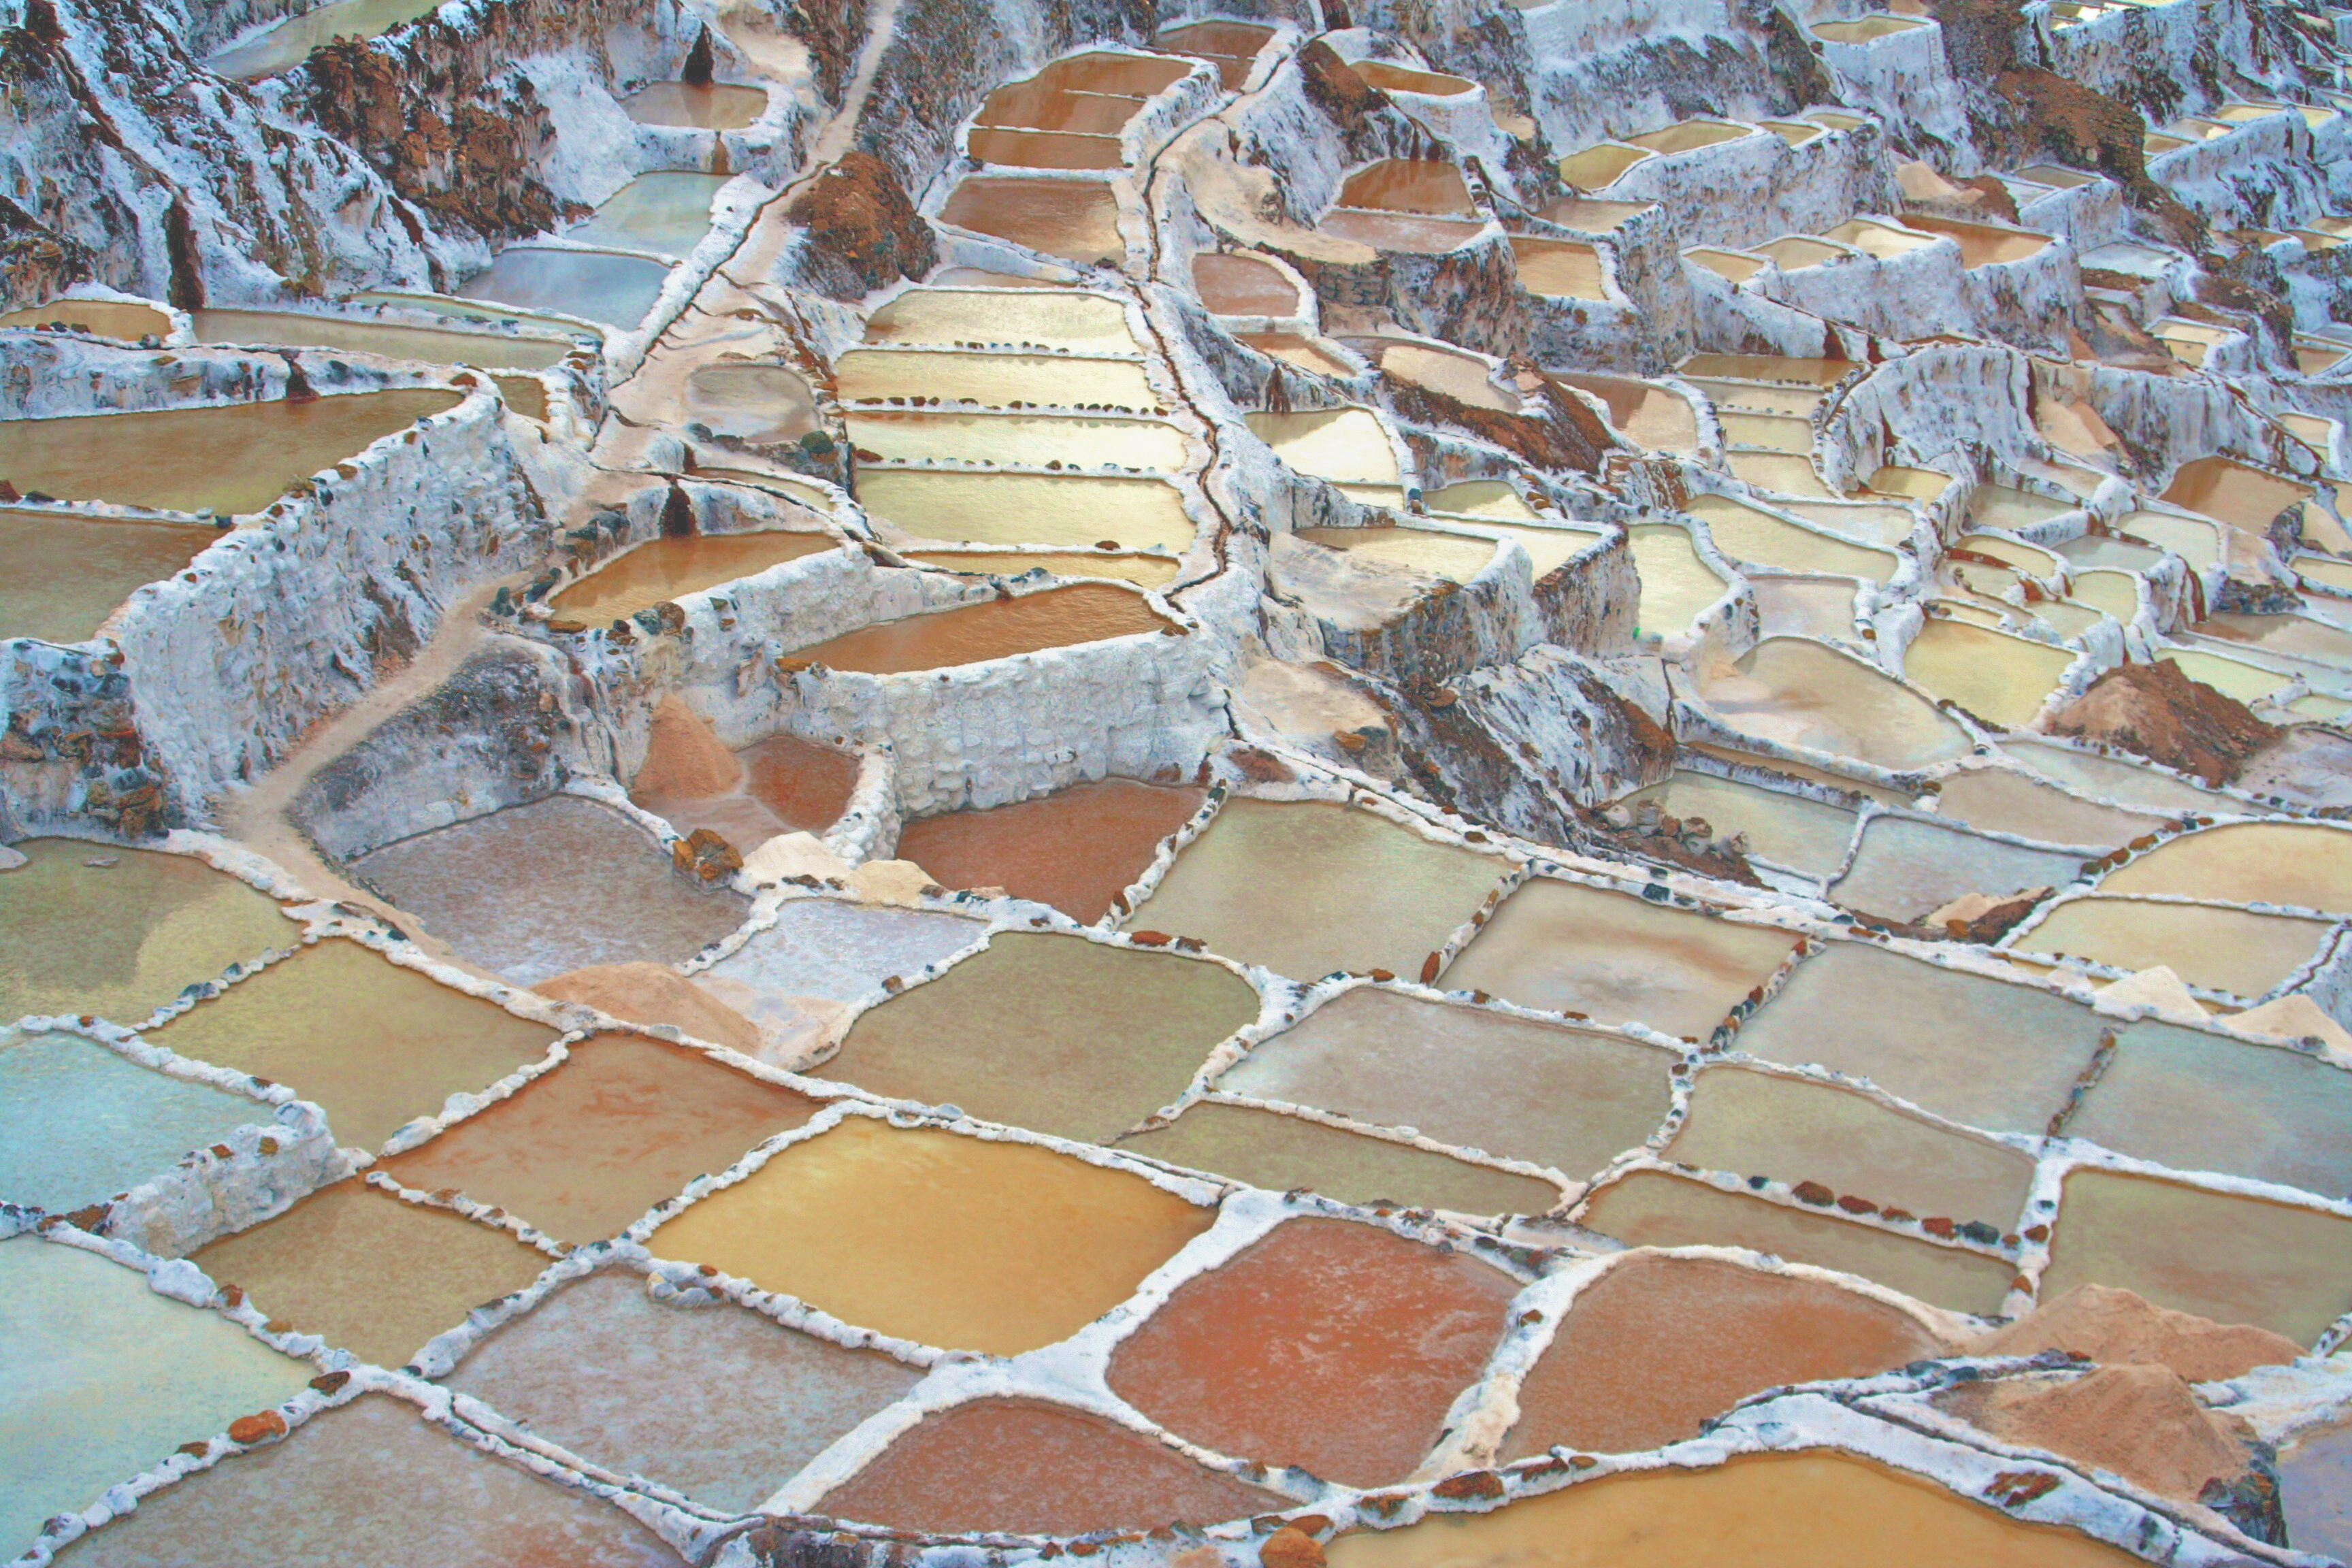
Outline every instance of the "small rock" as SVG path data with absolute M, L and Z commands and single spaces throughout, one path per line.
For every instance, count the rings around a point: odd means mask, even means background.
M 1259 1547 L 1259 1560 L 1264 1568 L 1324 1568 L 1326 1555 L 1323 1546 L 1310 1535 L 1294 1526 L 1286 1525 L 1268 1535 Z
M 284 1435 L 288 1429 L 285 1421 L 275 1410 L 241 1417 L 232 1422 L 228 1429 L 228 1436 L 233 1442 L 247 1446 L 257 1444 Z

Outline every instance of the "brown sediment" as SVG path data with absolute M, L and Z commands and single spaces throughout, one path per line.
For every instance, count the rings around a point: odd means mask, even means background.
M 814 1100 L 733 1070 L 689 1049 L 633 1035 L 611 1034 L 575 1043 L 566 1062 L 496 1103 L 380 1166 L 404 1186 L 422 1191 L 459 1190 L 473 1199 L 513 1212 L 551 1236 L 578 1244 L 611 1237 L 700 1174 L 723 1169 L 765 1138 L 804 1123 L 820 1107 Z
M 936 882 L 951 889 L 1002 888 L 1013 895 L 1049 904 L 1084 922 L 1097 921 L 1150 864 L 1160 844 L 1192 816 L 1205 795 L 1200 788 L 1152 786 L 1132 780 L 1113 778 L 1070 787 L 1041 798 L 983 810 L 965 810 L 908 823 L 901 832 L 897 854 L 923 866 Z
M 1935 1403 L 2008 1444 L 2053 1451 L 2108 1472 L 2175 1502 L 2194 1502 L 2210 1481 L 2231 1482 L 2246 1471 L 2250 1456 L 2243 1442 L 2202 1406 L 2179 1373 L 2158 1364 L 2104 1366 L 2081 1378 L 1980 1381 L 1938 1394 Z
M 814 273 L 820 286 L 836 298 L 856 299 L 901 279 L 922 278 L 938 262 L 934 232 L 883 160 L 864 150 L 849 151 L 793 193 L 785 215 L 807 229 L 807 252 L 821 262 Z
M 1169 1446 L 1089 1413 L 1020 1397 L 982 1399 L 926 1417 L 822 1499 L 816 1507 L 832 1518 L 937 1533 L 991 1531 L 1067 1535 L 1115 1530 L 1160 1530 L 1174 1524 L 1206 1525 L 1291 1506 L 1286 1500 L 1193 1462 Z
M 1339 1220 L 1300 1218 L 1288 1221 L 1218 1268 L 1188 1280 L 1113 1353 L 1107 1377 L 1114 1392 L 1170 1429 L 1220 1452 L 1305 1468 L 1317 1476 L 1355 1487 L 1397 1481 L 1426 1454 L 1455 1394 L 1474 1378 L 1501 1331 L 1517 1287 L 1507 1275 L 1470 1258 L 1438 1251 L 1379 1227 Z
M 674 693 L 665 695 L 654 711 L 646 757 L 629 784 L 634 794 L 692 798 L 729 793 L 743 781 L 743 769 L 737 757 L 721 743 L 709 722 Z
M 793 659 L 837 670 L 885 675 L 944 668 L 1100 640 L 1179 628 L 1151 609 L 1140 595 L 1109 584 L 1083 583 L 1018 596 L 985 600 L 877 625 L 794 651 Z
M 1868 1375 L 1949 1352 L 1916 1318 L 1892 1306 L 1824 1282 L 1706 1258 L 1675 1258 L 1636 1252 L 1581 1290 L 1518 1393 L 1519 1419 L 1502 1447 L 1506 1460 L 1539 1455 L 1555 1445 L 1612 1452 L 1639 1451 L 1698 1435 L 1702 1424 L 1750 1394 L 1785 1384 Z
M 951 194 L 940 212 L 941 220 L 973 232 L 1005 239 L 1053 257 L 1084 265 L 1113 263 L 1124 258 L 1124 243 L 1119 235 L 1118 201 L 1109 184 L 1092 181 L 1034 179 L 997 176 L 974 176 L 964 179 Z
M 1981 1342 L 1971 1352 L 1982 1355 L 2026 1355 L 2058 1349 L 2105 1364 L 2146 1363 L 2166 1366 L 2191 1383 L 2234 1378 L 2258 1366 L 2288 1363 L 2303 1353 L 2303 1348 L 2284 1336 L 2251 1324 L 2224 1324 L 2188 1312 L 2153 1305 L 2132 1290 L 2088 1282 L 2067 1290 Z
M 637 961 L 582 968 L 539 983 L 531 988 L 544 997 L 592 1006 L 615 1018 L 644 1025 L 672 1024 L 692 1037 L 750 1053 L 756 1053 L 761 1041 L 757 1026 L 666 964 Z
M 2042 723 L 2047 733 L 2116 746 L 2219 786 L 2231 782 L 2252 757 L 2281 731 L 2258 719 L 2244 704 L 2184 674 L 2168 659 L 2147 664 L 2125 664 L 2105 671 L 2078 698 Z

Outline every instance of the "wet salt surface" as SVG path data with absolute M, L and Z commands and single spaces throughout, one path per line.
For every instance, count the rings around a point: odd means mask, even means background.
M 270 1108 L 257 1101 L 132 1064 L 101 1045 L 66 1034 L 24 1034 L 0 1027 L 0 1199 L 64 1213 L 111 1196 L 166 1171 L 187 1152 L 221 1141 L 240 1126 L 270 1124 Z
M 565 1285 L 529 1313 L 494 1331 L 442 1381 L 594 1463 L 675 1488 L 710 1507 L 752 1510 L 793 1472 L 869 1415 L 905 1394 L 921 1374 L 876 1352 L 849 1350 L 727 1302 L 697 1306 L 656 1301 L 636 1275 L 610 1270 Z
M 635 961 L 681 962 L 740 925 L 748 906 L 733 893 L 698 889 L 673 871 L 668 857 L 645 831 L 603 805 L 560 795 L 430 831 L 353 858 L 352 872 L 467 959 L 523 985 L 588 965 Z
M 1845 908 L 1895 921 L 1919 921 L 1964 895 L 1976 892 L 1997 900 L 2037 889 L 2064 887 L 2080 876 L 2080 855 L 2032 848 L 1969 833 L 1963 828 L 1904 817 L 1876 816 L 1864 828 L 1849 868 L 1827 890 L 1829 898 Z
M 11 513 L 0 514 L 0 557 L 9 567 L 0 577 L 0 638 L 25 637 L 59 643 L 78 643 L 96 636 L 101 625 L 141 586 L 170 577 L 221 536 L 215 529 L 193 525 L 148 523 L 56 513 Z
M 858 905 L 824 900 L 800 900 L 782 906 L 773 927 L 754 932 L 740 948 L 711 967 L 708 975 L 780 998 L 810 997 L 848 1002 L 881 990 L 885 978 L 909 975 L 975 942 L 983 932 L 979 922 L 943 913 Z
M 2290 1540 L 2298 1550 L 2337 1558 L 2352 1558 L 2352 1427 L 2338 1426 L 2303 1436 L 2279 1454 L 2280 1496 Z
M 240 1455 L 142 1500 L 136 1513 L 69 1547 L 58 1560 L 74 1565 L 170 1568 L 233 1568 L 259 1562 L 349 1562 L 355 1543 L 366 1542 L 366 1562 L 392 1568 L 669 1568 L 681 1561 L 656 1535 L 618 1509 L 472 1448 L 388 1394 L 367 1394 L 341 1408 L 321 1413 L 280 1443 Z
M 896 855 L 922 866 L 940 885 L 954 889 L 1001 887 L 1013 895 L 1050 904 L 1081 921 L 1094 922 L 1148 868 L 1160 843 L 1193 816 L 1204 795 L 1199 789 L 1158 787 L 1122 778 L 1071 786 L 1041 798 L 983 810 L 964 810 L 908 823 L 901 831 Z

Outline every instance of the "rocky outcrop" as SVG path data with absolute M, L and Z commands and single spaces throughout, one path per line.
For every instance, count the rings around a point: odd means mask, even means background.
M 2242 704 L 2214 689 L 2191 679 L 2168 660 L 2147 664 L 2125 664 L 2106 671 L 2074 701 L 2043 722 L 2048 733 L 2119 747 L 2219 786 L 2230 783 L 2253 755 L 2280 733 Z

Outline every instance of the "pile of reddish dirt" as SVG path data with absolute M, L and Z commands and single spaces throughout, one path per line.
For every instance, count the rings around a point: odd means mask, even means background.
M 655 710 L 646 756 L 631 783 L 632 795 L 648 799 L 700 799 L 729 794 L 742 781 L 743 770 L 738 758 L 722 744 L 709 722 L 674 694 L 666 696 Z
M 869 152 L 853 151 L 803 185 L 791 200 L 787 216 L 806 228 L 809 253 L 823 261 L 815 271 L 828 294 L 852 300 L 904 279 L 921 278 L 938 260 L 934 234 L 888 166 Z
M 2115 1474 L 2157 1495 L 2182 1502 L 2196 1502 L 2211 1481 L 2228 1486 L 2248 1469 L 2249 1453 L 2238 1437 L 2199 1403 L 2187 1383 L 2170 1369 L 2156 1364 L 2107 1365 L 2080 1378 L 2008 1380 L 1962 1384 L 1938 1396 L 1938 1405 L 2008 1444 L 2047 1450 Z
M 756 1055 L 761 1037 L 752 1022 L 702 990 L 692 981 L 656 963 L 635 962 L 578 969 L 539 984 L 531 989 L 548 998 L 592 1006 L 616 1018 L 641 1025 L 672 1024 L 692 1037 Z
M 2165 1366 L 2191 1383 L 2233 1378 L 2258 1366 L 2288 1363 L 2303 1353 L 2302 1348 L 2282 1335 L 2251 1325 L 2225 1325 L 2189 1313 L 2156 1306 L 2128 1289 L 2087 1283 L 2066 1292 L 1990 1337 L 1972 1351 L 1977 1355 L 2028 1355 L 2056 1349 L 2107 1364 L 2143 1363 Z
M 2147 664 L 2126 664 L 2104 673 L 2082 696 L 2045 723 L 2048 733 L 2114 745 L 2219 785 L 2230 783 L 2251 757 L 2279 736 L 2280 731 L 2256 718 L 2248 708 L 2221 691 L 2189 678 L 2168 660 Z

